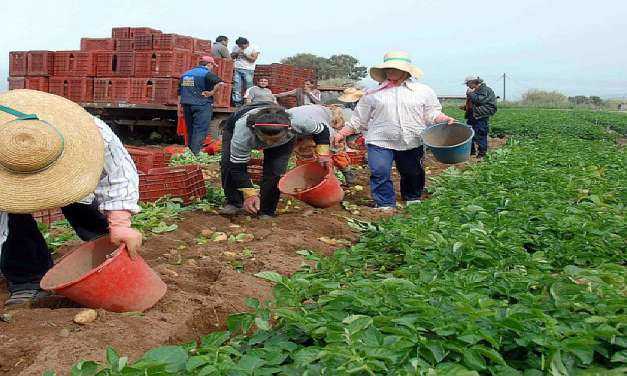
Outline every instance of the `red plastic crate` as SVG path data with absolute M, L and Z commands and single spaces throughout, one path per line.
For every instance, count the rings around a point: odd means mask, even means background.
M 40 77 L 32 76 L 30 76 L 25 78 L 25 88 L 28 89 L 41 91 L 46 92 L 48 92 L 49 88 L 49 78 L 44 76 Z
M 80 50 L 85 51 L 113 51 L 115 48 L 115 42 L 113 38 L 81 38 Z
M 51 51 L 29 51 L 27 54 L 27 75 L 32 76 L 48 76 L 53 74 L 53 65 L 54 53 Z
M 130 34 L 129 37 L 132 38 L 137 35 L 158 35 L 162 33 L 160 30 L 155 29 L 147 27 L 131 27 L 129 31 Z
M 96 78 L 94 81 L 94 102 L 128 102 L 130 91 L 130 78 Z
M 234 62 L 232 59 L 216 58 L 217 67 L 215 72 L 223 81 L 227 83 L 231 83 L 233 79 Z
M 212 41 L 194 38 L 193 41 L 193 51 L 196 52 L 211 54 Z
M 155 35 L 153 39 L 153 48 L 156 50 L 166 50 L 183 49 L 187 50 L 192 51 L 194 46 L 194 41 L 192 37 L 183 36 L 175 34 L 162 34 L 158 35 Z
M 135 52 L 135 77 L 152 77 L 179 78 L 184 72 L 188 70 L 192 56 L 191 52 L 184 50 L 176 50 L 172 51 Z
M 65 218 L 61 210 L 62 209 L 50 209 L 47 210 L 36 212 L 32 214 L 34 219 L 39 222 L 49 225 L 57 221 L 63 220 Z
M 366 162 L 366 151 L 364 150 L 350 150 L 346 152 L 349 157 L 351 166 L 352 165 L 364 165 Z
M 153 80 L 155 85 L 154 90 L 154 103 L 168 105 L 177 105 L 179 101 L 178 100 L 178 84 L 179 80 L 171 78 L 157 78 Z
M 226 84 L 220 86 L 216 91 L 213 96 L 214 100 L 213 107 L 230 107 L 231 94 L 232 88 L 232 84 Z
M 133 38 L 133 49 L 136 51 L 149 51 L 153 50 L 153 35 L 147 34 L 145 35 L 135 35 Z
M 112 38 L 115 39 L 127 39 L 131 38 L 131 28 L 129 27 L 116 27 L 112 28 Z
M 28 51 L 13 51 L 9 53 L 9 76 L 26 76 L 28 67 L 27 64 L 27 59 Z
M 171 157 L 170 153 L 166 153 L 158 147 L 153 147 L 149 146 L 143 147 L 137 147 L 128 145 L 124 145 L 134 162 L 138 171 L 145 173 L 147 173 L 150 169 L 157 168 L 167 167 L 170 161 Z
M 93 52 L 73 51 L 58 51 L 54 53 L 54 76 L 62 76 L 89 77 L 95 75 L 95 55 Z
M 56 76 L 49 79 L 49 92 L 66 98 L 78 103 L 85 102 L 91 102 L 94 98 L 94 79 L 90 77 L 62 77 Z
M 147 173 L 139 175 L 139 181 L 140 201 L 147 202 L 153 202 L 163 197 L 168 196 L 181 198 L 185 204 L 189 204 L 196 198 L 203 198 L 206 194 L 206 188 L 202 172 L 202 170 L 199 165 L 185 165 L 187 166 L 157 168 L 151 169 Z
M 149 78 L 131 78 L 130 86 L 129 103 L 152 103 L 154 100 L 154 81 Z
M 134 74 L 134 52 L 116 52 L 102 51 L 95 53 L 96 59 L 96 77 L 132 77 Z
M 115 39 L 115 47 L 116 51 L 125 52 L 130 52 L 134 51 L 134 39 L 130 38 L 118 38 L 120 39 Z
M 8 80 L 9 86 L 9 90 L 21 89 L 25 89 L 26 87 L 26 81 L 25 77 L 9 77 Z

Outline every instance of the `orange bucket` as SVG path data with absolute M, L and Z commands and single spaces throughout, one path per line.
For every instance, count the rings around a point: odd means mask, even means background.
M 341 202 L 344 197 L 344 192 L 339 181 L 334 174 L 333 168 L 330 167 L 326 169 L 317 162 L 310 162 L 297 167 L 286 173 L 280 180 L 278 184 L 279 190 L 283 193 L 294 197 L 312 206 L 319 208 L 327 208 Z
M 111 243 L 108 236 L 105 236 L 83 244 L 65 256 L 51 269 L 44 276 L 40 284 L 42 289 L 53 291 L 87 307 L 96 309 L 101 308 L 113 312 L 145 311 L 158 302 L 165 294 L 167 287 L 157 274 L 152 270 L 139 255 L 134 261 L 130 259 L 124 245 L 118 247 Z

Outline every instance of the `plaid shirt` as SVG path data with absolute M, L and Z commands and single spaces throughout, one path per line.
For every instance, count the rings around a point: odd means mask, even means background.
M 431 88 L 412 79 L 408 79 L 401 86 L 383 89 L 375 89 L 361 98 L 354 111 L 350 122 L 346 124 L 357 132 L 364 131 L 367 144 L 371 144 L 388 149 L 399 150 L 409 150 L 422 145 L 421 132 L 427 127 L 434 124 L 435 118 L 442 114 L 442 108 L 435 93 Z
M 127 210 L 134 214 L 141 210 L 138 204 L 139 196 L 139 180 L 135 164 L 117 136 L 112 131 L 106 123 L 99 119 L 94 117 L 94 122 L 98 127 L 103 138 L 105 147 L 104 152 L 104 166 L 100 180 L 94 192 L 79 202 L 84 203 L 90 203 L 95 200 L 99 205 L 99 210 L 106 211 Z M 5 212 L 0 212 L 0 251 L 2 246 L 8 235 L 8 214 Z

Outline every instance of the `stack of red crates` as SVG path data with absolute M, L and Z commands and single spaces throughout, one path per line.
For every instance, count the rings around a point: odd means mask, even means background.
M 20 89 L 24 88 L 44 91 L 59 95 L 80 103 L 91 102 L 176 105 L 178 100 L 177 90 L 179 77 L 186 71 L 197 65 L 201 56 L 211 53 L 211 41 L 175 34 L 169 34 L 147 27 L 114 27 L 110 38 L 82 38 L 79 51 L 26 51 L 10 52 L 9 89 Z M 215 107 L 226 107 L 230 106 L 230 84 L 232 80 L 233 66 L 230 60 L 218 59 L 217 73 L 229 86 L 221 90 L 216 96 Z
M 266 78 L 269 82 L 269 88 L 276 94 L 292 90 L 303 86 L 305 80 L 310 80 L 315 82 L 315 70 L 309 68 L 305 68 L 282 64 L 275 63 L 268 65 L 257 65 L 255 71 L 254 79 L 256 84 L 260 78 Z M 292 96 L 280 98 L 278 102 L 288 108 L 296 106 L 296 98 Z
M 202 171 L 199 165 L 184 165 L 184 166 L 157 168 L 150 169 L 147 173 L 140 173 L 139 178 L 140 201 L 145 202 L 153 202 L 163 197 L 168 196 L 182 199 L 184 204 L 189 204 L 195 199 L 202 199 L 206 194 L 206 187 Z

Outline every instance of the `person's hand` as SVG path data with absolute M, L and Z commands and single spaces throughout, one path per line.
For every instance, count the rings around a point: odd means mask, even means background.
M 128 211 L 123 210 L 119 211 L 110 211 L 106 213 L 109 225 L 110 239 L 113 244 L 119 245 L 124 243 L 131 259 L 135 259 L 137 256 L 142 244 L 142 234 L 138 231 L 132 228 L 131 227 L 131 213 Z
M 204 91 L 200 93 L 202 94 L 201 95 L 204 97 L 211 97 L 212 95 L 213 94 L 209 91 Z
M 317 158 L 318 163 L 325 169 L 330 168 L 332 161 L 331 156 L 327 154 L 328 155 L 318 155 Z
M 434 120 L 434 123 L 442 123 L 446 122 L 448 124 L 454 124 L 456 121 L 456 119 L 448 116 L 445 114 L 441 113 L 441 114 L 437 116 Z
M 474 93 L 475 89 L 470 87 L 469 86 L 466 92 L 466 95 L 470 95 L 470 94 Z
M 335 147 L 339 147 L 344 142 L 345 138 L 345 136 L 339 132 L 335 134 L 332 141 L 332 145 Z
M 251 196 L 245 199 L 243 205 L 243 209 L 244 207 L 245 211 L 251 214 L 257 214 L 260 209 L 260 197 L 257 195 L 253 196 Z

